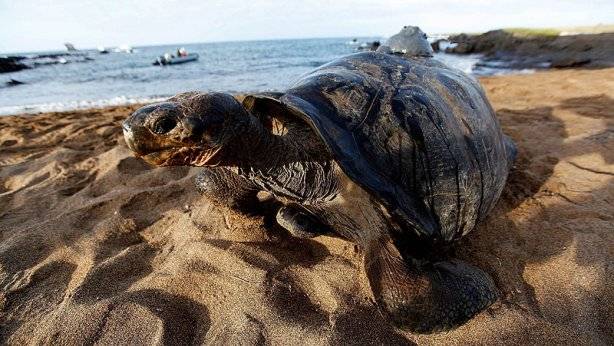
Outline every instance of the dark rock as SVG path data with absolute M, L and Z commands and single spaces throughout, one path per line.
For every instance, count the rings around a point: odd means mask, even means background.
M 359 50 L 372 51 L 376 51 L 380 46 L 381 45 L 380 41 L 375 41 L 371 42 L 367 42 L 362 44 L 356 49 Z
M 409 56 L 425 56 L 429 57 L 433 55 L 433 50 L 427 40 L 427 36 L 418 26 L 404 26 L 400 32 L 390 37 L 385 44 L 395 53 L 400 53 Z
M 441 43 L 444 42 L 448 42 L 448 40 L 444 39 L 438 39 L 431 43 L 431 47 L 433 51 L 434 52 L 436 53 L 441 51 Z
M 448 39 L 453 43 L 457 43 L 457 45 L 446 49 L 448 53 L 464 54 L 481 53 L 486 54 L 497 51 L 506 50 L 512 48 L 518 44 L 518 38 L 508 32 L 501 30 L 494 30 L 478 35 L 473 35 L 461 34 L 452 36 Z
M 470 43 L 464 42 L 460 42 L 462 43 L 457 43 L 457 45 L 456 46 L 447 48 L 446 51 L 447 53 L 464 54 L 468 54 L 473 53 L 475 49 L 474 48 Z
M 5 83 L 8 86 L 15 86 L 19 85 L 26 84 L 26 83 L 13 79 L 11 79 Z
M 22 57 L 0 57 L 0 73 L 3 73 L 14 72 L 29 68 L 28 66 L 20 62 L 18 62 L 24 58 Z
M 551 67 L 556 68 L 567 68 L 578 67 L 586 65 L 590 63 L 592 59 L 580 57 L 564 57 L 566 58 L 557 59 L 552 61 L 551 66 Z
M 48 58 L 53 59 L 66 56 L 70 56 L 72 54 L 68 53 L 52 53 L 50 54 L 42 54 L 33 56 L 32 59 L 41 59 Z

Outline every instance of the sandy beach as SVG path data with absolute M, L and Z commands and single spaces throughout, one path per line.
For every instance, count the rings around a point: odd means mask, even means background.
M 420 336 L 395 329 L 379 315 L 362 269 L 361 251 L 347 241 L 325 236 L 309 240 L 292 239 L 268 218 L 243 216 L 211 205 L 192 185 L 199 168 L 152 168 L 133 156 L 123 141 L 120 123 L 136 106 L 32 115 L 0 117 L 0 344 L 292 344 L 296 345 L 347 344 L 573 344 L 614 345 L 614 68 L 597 70 L 564 70 L 480 79 L 505 129 L 519 146 L 519 156 L 502 197 L 491 216 L 458 245 L 454 255 L 489 272 L 499 288 L 501 300 L 456 331 Z

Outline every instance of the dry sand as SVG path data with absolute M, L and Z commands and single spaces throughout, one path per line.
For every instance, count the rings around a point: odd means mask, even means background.
M 134 107 L 23 116 L 0 117 L 0 344 L 150 344 L 154 343 L 279 344 L 613 344 L 614 160 L 614 69 L 546 72 L 531 75 L 483 78 L 483 83 L 507 133 L 517 141 L 520 152 L 503 197 L 489 219 L 460 243 L 455 255 L 485 269 L 495 280 L 501 292 L 501 301 L 465 325 L 451 332 L 429 335 L 414 335 L 393 329 L 376 311 L 362 270 L 361 255 L 349 242 L 329 237 L 294 241 L 265 217 L 246 217 L 215 207 L 197 194 L 191 183 L 199 168 L 151 168 L 131 156 L 122 139 L 120 123 Z

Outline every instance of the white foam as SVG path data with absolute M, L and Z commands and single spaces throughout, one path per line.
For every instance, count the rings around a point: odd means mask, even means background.
M 93 100 L 86 100 L 37 104 L 14 106 L 8 106 L 0 107 L 0 115 L 23 114 L 30 114 L 44 112 L 55 112 L 86 109 L 135 104 L 158 102 L 165 100 L 167 97 L 161 96 L 141 97 L 118 96 L 109 99 Z

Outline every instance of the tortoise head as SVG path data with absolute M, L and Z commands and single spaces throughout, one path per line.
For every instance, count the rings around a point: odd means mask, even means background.
M 201 93 L 191 92 L 177 95 L 164 102 L 144 106 L 133 113 L 122 123 L 124 136 L 129 149 L 149 163 L 160 166 L 180 165 L 203 166 L 216 164 L 220 151 L 246 117 L 247 113 L 243 107 L 235 98 L 228 94 L 218 93 Z

